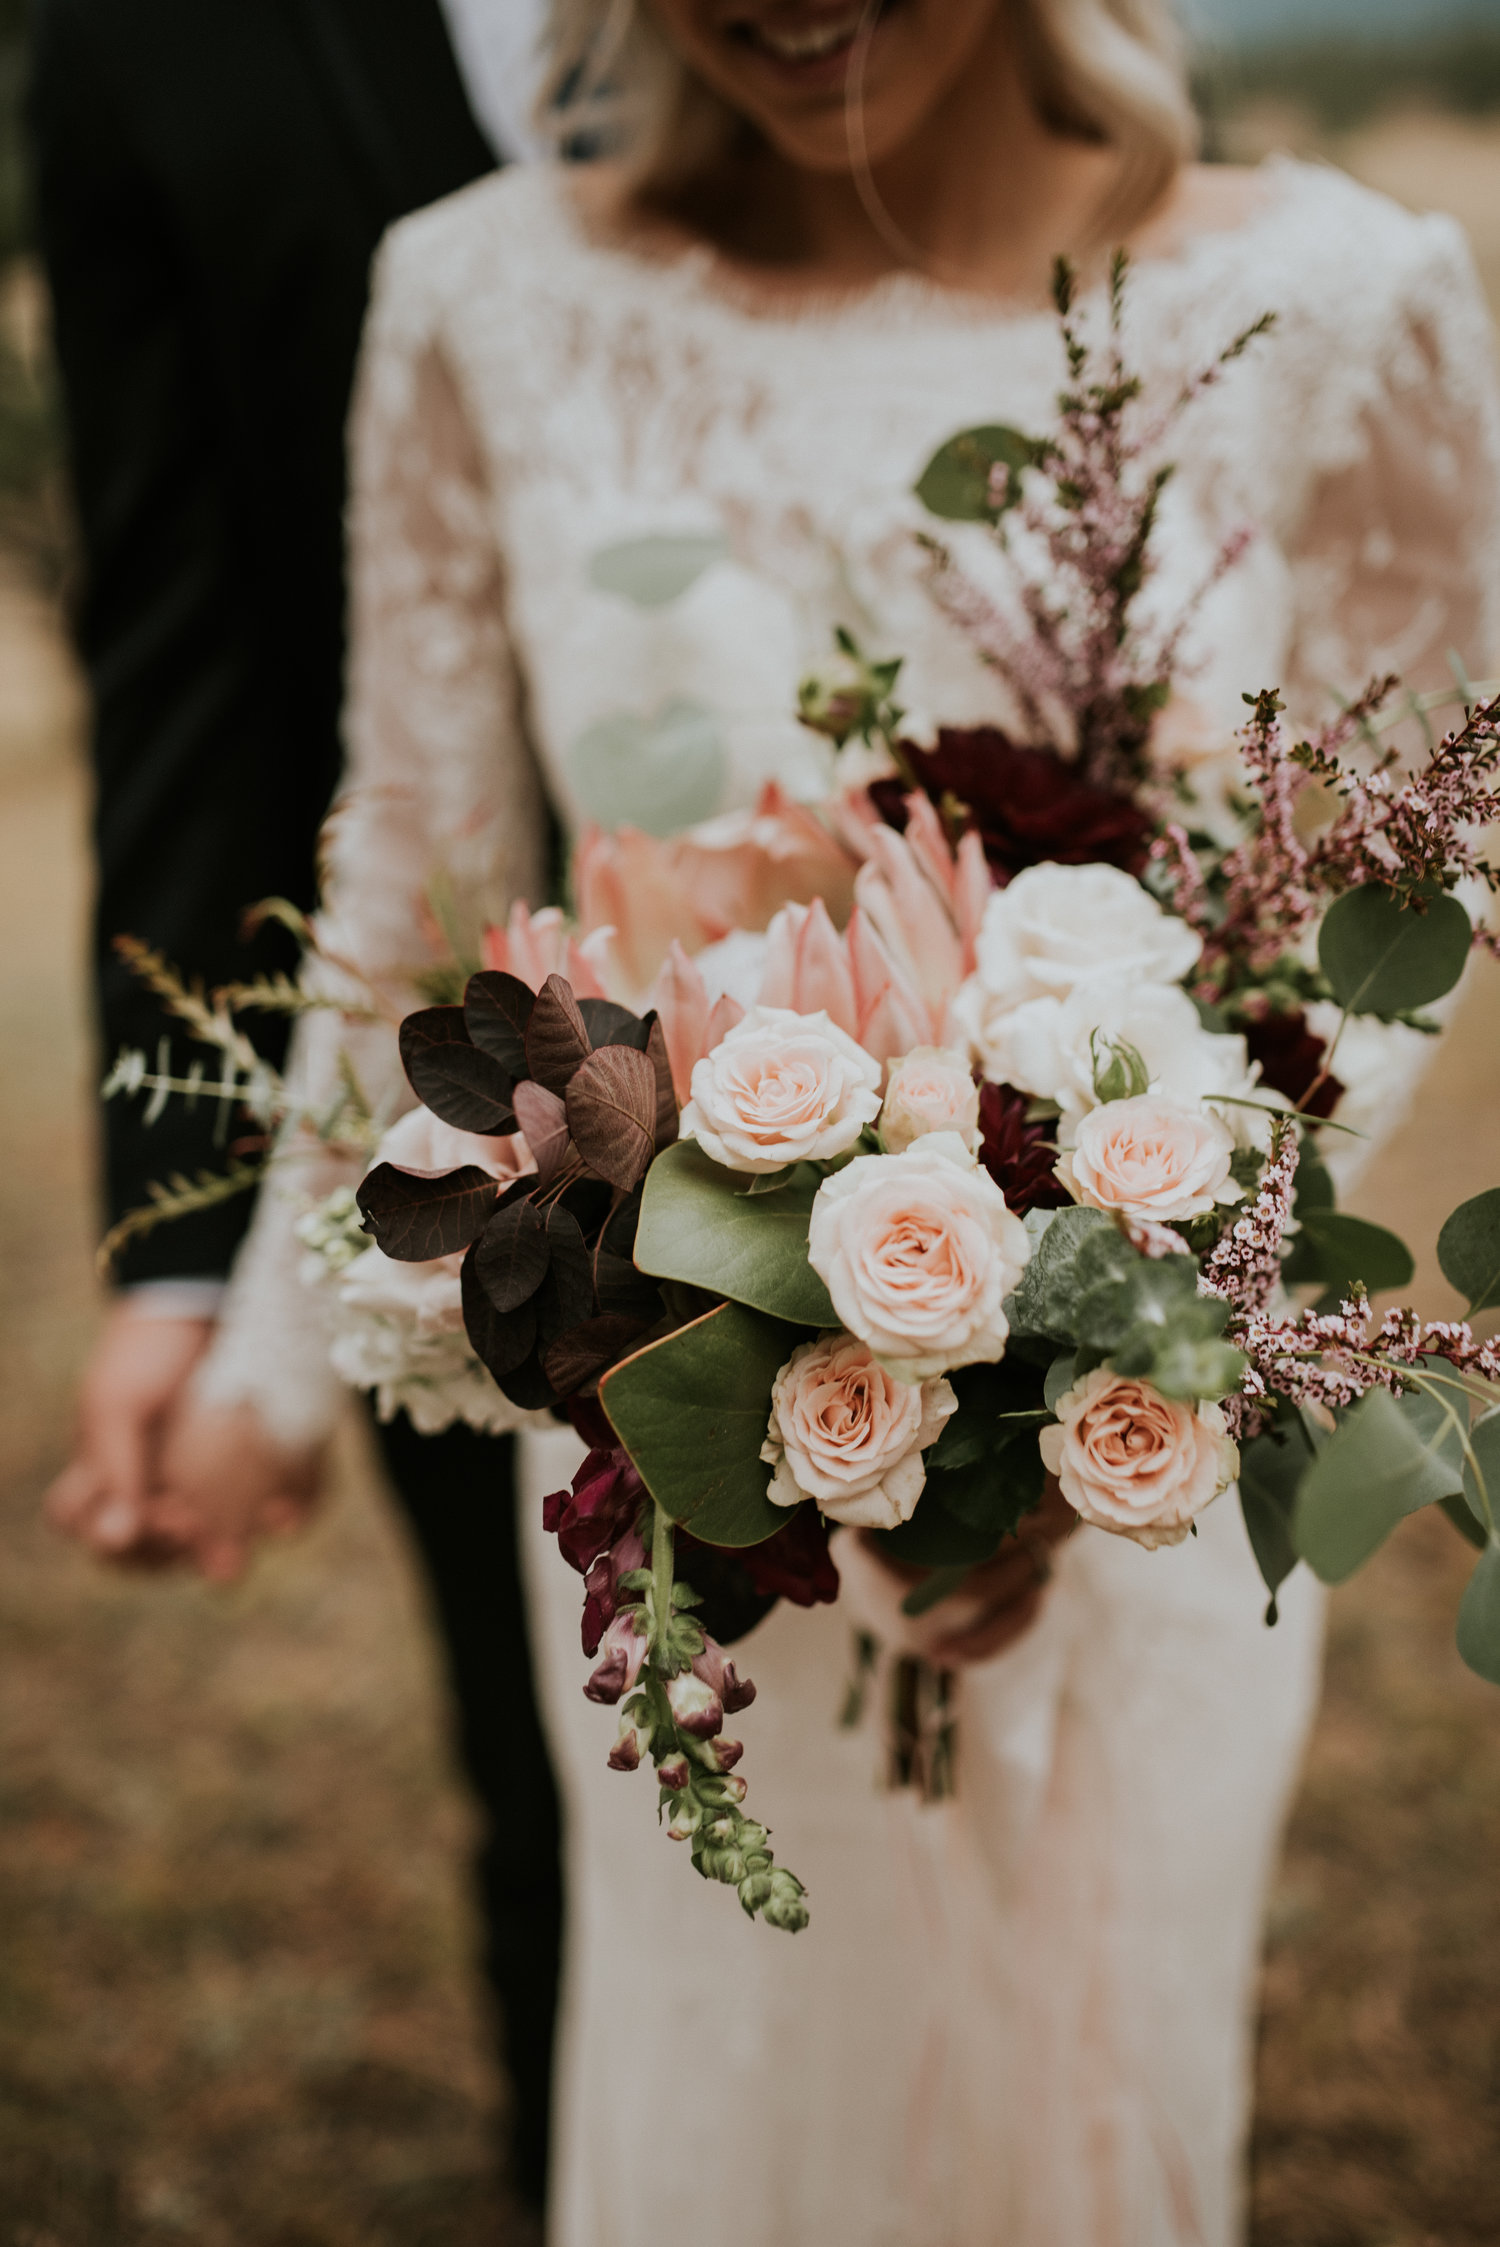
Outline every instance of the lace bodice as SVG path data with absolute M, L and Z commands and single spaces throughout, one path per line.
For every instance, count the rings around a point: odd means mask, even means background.
M 774 316 L 737 298 L 706 251 L 659 262 L 593 244 L 576 216 L 565 173 L 543 166 L 491 177 L 394 228 L 381 253 L 353 420 L 352 637 L 345 789 L 328 833 L 325 938 L 403 1006 L 444 942 L 545 888 L 548 804 L 568 833 L 588 819 L 668 831 L 750 800 L 769 776 L 810 797 L 828 781 L 819 743 L 792 718 L 798 676 L 825 656 L 836 621 L 907 661 L 902 696 L 917 714 L 952 721 L 1007 716 L 1004 690 L 925 591 L 911 533 L 924 520 L 910 489 L 935 447 L 960 427 L 997 420 L 1044 429 L 1064 371 L 1050 313 L 1004 310 L 899 276 L 856 298 Z M 1448 219 L 1413 217 L 1332 171 L 1277 161 L 1248 222 L 1135 269 L 1126 321 L 1132 362 L 1169 390 L 1266 310 L 1278 324 L 1180 423 L 1160 536 L 1160 599 L 1181 598 L 1237 524 L 1256 532 L 1247 556 L 1211 597 L 1195 630 L 1189 691 L 1226 731 L 1239 721 L 1241 692 L 1276 682 L 1305 710 L 1385 669 L 1442 678 L 1452 648 L 1478 673 L 1500 643 L 1500 431 L 1488 321 L 1460 231 Z M 319 1306 L 296 1281 L 296 1199 L 332 1182 L 326 1161 L 264 1193 L 205 1378 L 211 1394 L 254 1397 L 286 1436 L 312 1433 L 332 1408 L 316 1334 Z M 393 1036 L 320 1015 L 303 1028 L 295 1064 L 306 1082 L 326 1080 L 344 1043 L 377 1101 L 400 1098 Z

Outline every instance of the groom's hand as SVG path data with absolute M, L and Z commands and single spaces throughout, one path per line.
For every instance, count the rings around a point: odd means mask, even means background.
M 53 1522 L 102 1556 L 123 1564 L 161 1565 L 183 1556 L 183 1549 L 157 1519 L 164 1444 L 191 1375 L 212 1338 L 214 1321 L 205 1317 L 159 1317 L 138 1307 L 127 1294 L 112 1305 L 83 1377 L 73 1455 L 46 1495 L 46 1509 Z
M 161 1529 L 211 1581 L 229 1582 L 243 1571 L 256 1545 L 267 1537 L 300 1529 L 315 1507 L 321 1489 L 325 1445 L 289 1447 L 275 1441 L 253 1405 L 212 1405 L 189 1396 L 168 1427 L 162 1460 L 163 1491 L 153 1510 Z
M 1064 1499 L 1054 1478 L 1049 1476 L 1041 1505 L 1023 1519 L 1016 1537 L 1007 1538 L 996 1558 L 971 1570 L 957 1591 L 913 1622 L 902 1618 L 897 1640 L 904 1650 L 916 1652 L 935 1666 L 957 1668 L 990 1660 L 1018 1641 L 1037 1620 L 1051 1575 L 1053 1550 L 1077 1528 L 1079 1517 Z M 902 1565 L 887 1558 L 870 1540 L 864 1546 L 903 1590 L 925 1582 L 931 1571 Z

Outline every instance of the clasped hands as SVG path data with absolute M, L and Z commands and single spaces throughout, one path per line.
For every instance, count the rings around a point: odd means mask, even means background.
M 157 1316 L 122 1296 L 112 1306 L 83 1378 L 73 1455 L 46 1495 L 50 1520 L 101 1556 L 123 1566 L 155 1569 L 187 1564 L 217 1583 L 237 1578 L 260 1540 L 301 1527 L 317 1500 L 322 1464 L 321 1447 L 289 1451 L 272 1441 L 254 1407 L 210 1405 L 194 1397 L 192 1377 L 212 1338 L 215 1324 L 210 1318 Z

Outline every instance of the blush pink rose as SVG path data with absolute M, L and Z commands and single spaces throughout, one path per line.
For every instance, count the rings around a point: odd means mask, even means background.
M 1229 1171 L 1236 1144 L 1226 1125 L 1206 1110 L 1185 1107 L 1159 1096 L 1148 1094 L 1105 1104 L 1088 1112 L 1078 1124 L 1074 1145 L 1059 1161 L 1058 1173 L 1079 1202 L 1116 1214 L 1171 1223 L 1187 1220 L 1242 1196 Z
M 809 1262 L 826 1283 L 838 1317 L 900 1381 L 917 1382 L 969 1363 L 999 1361 L 1010 1331 L 1002 1305 L 1019 1281 L 1030 1254 L 1030 1239 L 1001 1192 L 955 1133 L 933 1133 L 899 1154 L 859 1157 L 825 1180 L 815 1200 L 809 1227 Z
M 899 1382 L 876 1361 L 865 1344 L 845 1333 L 830 1333 L 800 1346 L 775 1378 L 768 1435 L 760 1457 L 775 1468 L 767 1494 L 774 1503 L 791 1507 L 810 1497 L 827 1517 L 847 1527 L 891 1530 L 910 1518 L 926 1482 L 924 1450 L 935 1442 L 958 1401 L 949 1383 L 940 1377 L 919 1384 Z
M 965 1053 L 927 1046 L 913 1049 L 891 1065 L 880 1121 L 881 1144 L 888 1154 L 901 1153 L 919 1138 L 940 1131 L 957 1132 L 972 1153 L 979 1148 L 979 1091 Z
M 880 1110 L 880 1065 L 824 1013 L 804 1016 L 784 1009 L 756 1006 L 692 1070 L 690 1100 L 681 1114 L 681 1137 L 694 1138 L 713 1161 L 736 1171 L 765 1174 L 801 1160 L 826 1160 L 848 1151 Z
M 1236 1478 L 1240 1460 L 1220 1406 L 1206 1401 L 1195 1408 L 1166 1398 L 1148 1384 L 1100 1367 L 1069 1389 L 1056 1403 L 1057 1424 L 1043 1429 L 1039 1439 L 1043 1463 L 1059 1482 L 1064 1497 L 1086 1521 L 1151 1548 L 1182 1542 L 1196 1516 Z
M 523 1135 L 517 1133 L 500 1137 L 487 1137 L 464 1132 L 446 1123 L 424 1107 L 417 1107 L 402 1117 L 384 1133 L 372 1161 L 388 1162 L 403 1168 L 439 1174 L 472 1165 L 480 1167 L 498 1179 L 508 1180 L 536 1169 Z

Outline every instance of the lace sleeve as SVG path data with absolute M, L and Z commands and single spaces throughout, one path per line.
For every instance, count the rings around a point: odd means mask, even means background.
M 1298 714 L 1326 714 L 1330 689 L 1349 696 L 1375 676 L 1396 671 L 1413 687 L 1437 686 L 1449 679 L 1448 653 L 1457 653 L 1475 678 L 1485 676 L 1500 653 L 1500 415 L 1491 324 L 1463 235 L 1453 221 L 1435 218 L 1408 223 L 1418 251 L 1383 343 L 1368 365 L 1351 367 L 1330 342 L 1334 384 L 1353 380 L 1355 411 L 1340 416 L 1309 481 L 1291 547 L 1298 625 L 1289 682 Z
M 326 1000 L 354 995 L 341 961 L 377 992 L 386 1020 L 353 1020 L 330 1008 L 303 1017 L 288 1066 L 295 1097 L 315 1110 L 335 1096 L 341 1066 L 351 1066 L 374 1113 L 388 1118 L 410 1103 L 396 1050 L 395 1023 L 421 999 L 421 977 L 456 950 L 472 955 L 484 920 L 502 917 L 511 896 L 538 896 L 545 846 L 544 797 L 521 723 L 519 685 L 506 631 L 503 578 L 484 461 L 434 314 L 421 262 L 399 227 L 382 250 L 352 415 L 351 597 L 345 781 L 323 834 L 322 956 L 309 978 Z M 332 1422 L 340 1387 L 328 1364 L 323 1298 L 300 1283 L 296 1220 L 312 1201 L 358 1174 L 359 1165 L 311 1144 L 278 1160 L 233 1273 L 216 1341 L 199 1377 L 200 1392 L 216 1402 L 254 1402 L 271 1431 L 288 1444 L 313 1440 Z

